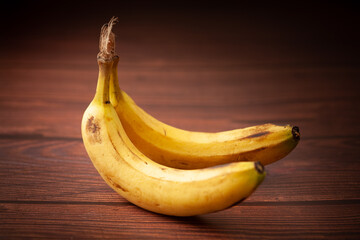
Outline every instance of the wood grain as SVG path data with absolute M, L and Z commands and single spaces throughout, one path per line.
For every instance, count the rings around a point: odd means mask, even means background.
M 191 5 L 176 3 L 119 3 L 112 8 L 90 2 L 86 6 L 66 3 L 54 7 L 45 2 L 20 5 L 10 3 L 0 22 L 2 30 L 6 35 L 0 41 L 0 239 L 252 239 L 360 239 L 360 234 L 360 128 L 359 121 L 360 85 L 359 39 L 355 30 L 357 16 L 351 3 L 335 4 L 319 2 L 295 7 L 282 2 L 258 6 L 247 5 L 237 6 L 203 4 L 199 1 Z M 107 186 L 91 163 L 83 146 L 80 133 L 80 122 L 84 111 L 94 95 L 98 71 L 96 61 L 99 29 L 115 12 L 120 18 L 115 30 L 120 58 L 119 69 L 120 86 L 142 107 L 152 115 L 165 122 L 184 129 L 211 132 L 245 127 L 269 122 L 277 124 L 292 124 L 300 127 L 301 141 L 295 150 L 285 158 L 266 167 L 267 177 L 258 189 L 242 203 L 224 211 L 188 218 L 168 217 L 143 210 L 126 201 Z M 52 19 L 50 27 L 44 19 Z
M 359 224 L 359 212 L 354 212 L 353 208 L 359 208 L 358 204 L 348 204 L 302 205 L 288 206 L 254 205 L 250 206 L 244 205 L 217 213 L 201 216 L 182 218 L 163 216 L 144 211 L 130 204 L 110 204 L 106 205 L 66 203 L 38 204 L 31 203 L 25 204 L 13 204 L 1 204 L 2 216 L 1 224 L 3 228 L 3 233 L 10 237 L 16 237 L 27 236 L 36 238 L 46 236 L 57 238 L 71 238 L 71 237 L 96 239 L 103 238 L 124 238 L 128 239 L 139 238 L 154 238 L 209 239 L 231 239 L 238 238 L 257 239 L 261 238 L 276 239 L 323 238 L 329 239 L 350 238 L 357 237 L 360 231 L 352 226 Z M 27 227 L 18 229 L 19 224 Z

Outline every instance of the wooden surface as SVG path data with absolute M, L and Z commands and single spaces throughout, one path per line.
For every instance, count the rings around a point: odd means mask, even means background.
M 59 7 L 28 5 L 20 7 L 12 4 L 2 24 L 6 36 L 2 37 L 0 51 L 0 239 L 26 238 L 87 239 L 92 238 L 173 239 L 360 239 L 360 166 L 359 81 L 360 76 L 356 8 L 352 5 L 286 6 L 282 9 L 277 6 L 218 6 L 159 5 L 142 7 L 122 4 L 111 10 L 93 4 L 84 9 L 80 6 L 66 5 Z M 221 212 L 188 218 L 168 217 L 145 211 L 129 203 L 108 187 L 96 171 L 85 151 L 80 134 L 80 121 L 84 111 L 94 95 L 97 77 L 96 55 L 99 29 L 113 14 L 121 18 L 115 29 L 120 60 L 119 71 L 120 85 L 142 107 L 158 119 L 184 129 L 204 131 L 220 131 L 270 122 L 277 124 L 292 124 L 300 127 L 301 141 L 295 150 L 285 158 L 267 167 L 268 176 L 254 194 L 243 203 Z

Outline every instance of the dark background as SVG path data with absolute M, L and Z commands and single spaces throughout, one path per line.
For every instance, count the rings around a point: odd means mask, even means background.
M 39 238 L 187 238 L 194 239 L 213 238 L 296 239 L 300 238 L 359 239 L 360 233 L 359 123 L 360 84 L 359 37 L 359 7 L 355 1 L 263 2 L 251 1 L 234 4 L 229 2 L 111 1 L 62 2 L 55 4 L 50 1 L 12 1 L 1 4 L 0 81 L 0 238 L 32 237 Z M 120 85 L 142 107 L 155 117 L 174 126 L 197 131 L 220 131 L 267 123 L 299 125 L 301 133 L 301 142 L 288 157 L 266 167 L 269 176 L 250 198 L 235 207 L 221 212 L 190 218 L 173 218 L 150 213 L 132 205 L 112 191 L 98 175 L 86 153 L 81 140 L 80 125 L 82 114 L 94 95 L 98 71 L 96 60 L 100 27 L 113 16 L 120 18 L 114 28 L 118 53 L 120 57 L 119 70 Z
M 341 2 L 322 1 L 290 3 L 286 1 L 267 3 L 249 1 L 235 4 L 229 2 L 187 1 L 116 1 L 112 2 L 90 1 L 79 3 L 75 1 L 67 1 L 57 4 L 46 1 L 23 2 L 13 1 L 2 6 L 1 21 L 2 36 L 1 43 L 2 56 L 31 59 L 37 57 L 43 60 L 58 60 L 68 58 L 79 60 L 89 59 L 98 51 L 93 45 L 97 45 L 98 28 L 112 16 L 116 16 L 120 19 L 116 29 L 119 53 L 130 62 L 144 57 L 151 61 L 160 59 L 170 63 L 180 61 L 226 61 L 235 64 L 265 64 L 270 66 L 276 64 L 309 66 L 316 65 L 354 66 L 358 63 L 359 35 L 357 30 L 359 21 L 358 12 L 359 8 L 355 1 Z M 131 49 L 123 47 L 128 41 L 133 45 Z M 84 43 L 74 48 L 73 41 Z M 54 45 L 54 41 L 61 42 L 60 46 Z M 155 51 L 149 57 L 148 51 Z M 90 54 L 86 59 L 84 54 Z

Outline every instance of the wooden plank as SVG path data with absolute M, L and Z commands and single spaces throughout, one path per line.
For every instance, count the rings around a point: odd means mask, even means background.
M 21 204 L 7 203 L 0 203 L 2 215 L 0 222 L 2 237 L 9 238 L 15 237 L 52 238 L 67 238 L 104 239 L 108 238 L 145 239 L 241 239 L 331 239 L 355 239 L 360 233 L 360 222 L 359 201 L 347 204 L 340 204 L 336 203 L 313 205 L 265 205 L 237 206 L 221 212 L 211 214 L 185 218 L 164 216 L 144 211 L 130 204 L 91 204 L 57 203 L 43 204 L 25 203 Z

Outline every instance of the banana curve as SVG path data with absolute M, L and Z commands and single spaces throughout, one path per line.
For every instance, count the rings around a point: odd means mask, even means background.
M 229 207 L 240 200 L 249 196 L 263 180 L 265 175 L 261 165 L 248 162 L 232 163 L 211 168 L 192 170 L 179 170 L 160 165 L 148 158 L 137 149 L 128 138 L 113 106 L 109 104 L 108 87 L 110 63 L 104 63 L 99 59 L 99 77 L 96 95 L 84 114 L 82 122 L 82 135 L 85 147 L 95 167 L 108 185 L 125 198 L 136 205 L 151 211 L 168 215 L 187 216 L 202 214 L 221 210 Z

